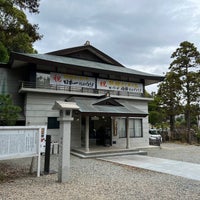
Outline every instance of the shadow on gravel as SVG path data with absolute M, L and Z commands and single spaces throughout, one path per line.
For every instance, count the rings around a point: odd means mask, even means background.
M 18 167 L 17 168 L 5 163 L 0 163 L 0 183 L 7 182 L 11 182 L 18 178 L 28 177 L 31 176 L 35 176 L 35 174 L 30 174 L 29 170 L 28 168 Z

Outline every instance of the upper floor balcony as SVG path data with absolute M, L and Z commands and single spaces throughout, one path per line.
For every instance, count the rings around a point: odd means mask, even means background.
M 75 86 L 59 85 L 52 84 L 48 83 L 43 83 L 31 82 L 21 81 L 20 84 L 19 92 L 21 93 L 32 92 L 59 94 L 66 94 L 84 96 L 94 96 L 99 97 L 103 95 L 112 96 L 118 98 L 142 99 L 146 99 L 143 93 L 137 93 L 126 91 L 109 90 L 99 89 L 94 89 L 82 87 Z

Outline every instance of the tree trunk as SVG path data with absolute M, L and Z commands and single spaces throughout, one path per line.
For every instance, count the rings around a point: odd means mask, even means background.
M 187 140 L 190 145 L 191 143 L 191 135 L 190 131 L 191 127 L 191 113 L 189 108 L 187 108 L 186 113 L 186 118 L 187 132 Z
M 171 139 L 172 139 L 176 138 L 175 127 L 175 116 L 174 115 L 170 115 L 170 125 Z
M 190 101 L 191 103 L 190 91 L 189 80 L 187 80 L 186 87 L 186 95 L 187 99 L 186 110 L 186 117 L 187 133 L 187 139 L 189 144 L 191 144 L 191 136 L 190 132 L 191 126 L 191 110 Z M 186 76 L 188 73 L 188 67 L 186 67 Z

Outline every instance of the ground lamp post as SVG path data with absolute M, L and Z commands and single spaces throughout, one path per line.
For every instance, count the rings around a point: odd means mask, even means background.
M 52 109 L 61 111 L 60 112 L 60 116 L 58 119 L 59 122 L 60 120 L 60 130 L 59 147 L 58 174 L 58 182 L 66 182 L 69 180 L 70 172 L 70 149 L 71 127 L 71 123 L 73 120 L 72 115 L 72 111 L 74 110 L 78 110 L 79 108 L 76 103 L 72 102 L 56 101 Z

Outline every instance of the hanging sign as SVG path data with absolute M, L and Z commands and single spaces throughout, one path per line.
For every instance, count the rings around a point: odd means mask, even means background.
M 127 82 L 114 80 L 100 79 L 98 77 L 97 82 L 97 89 L 108 90 L 124 91 L 136 93 L 143 93 L 143 84 L 139 83 L 137 83 Z
M 55 73 L 50 73 L 50 84 L 58 85 L 62 85 L 78 87 L 90 88 L 94 89 L 95 87 L 95 78 L 91 77 L 81 76 L 65 74 Z

